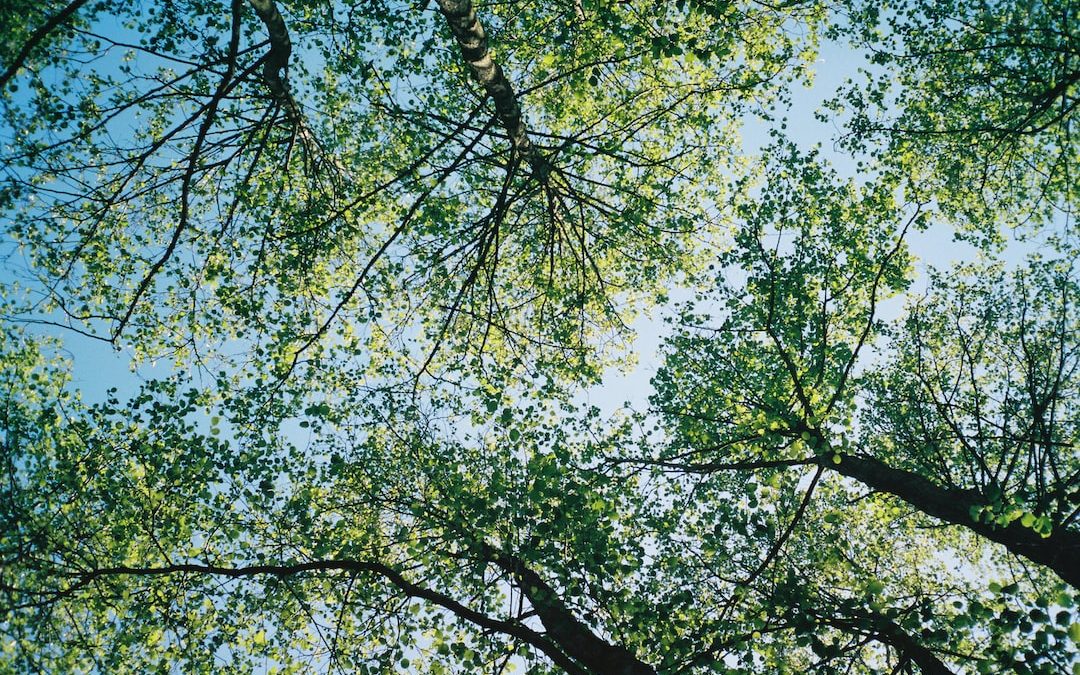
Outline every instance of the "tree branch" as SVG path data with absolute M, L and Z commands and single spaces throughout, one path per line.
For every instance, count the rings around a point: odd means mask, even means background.
M 255 565 L 243 567 L 227 567 L 199 564 L 176 564 L 159 567 L 143 567 L 121 566 L 101 568 L 74 575 L 77 580 L 70 587 L 53 593 L 53 599 L 68 597 L 99 579 L 116 576 L 152 577 L 179 574 L 198 574 L 239 578 L 262 576 L 288 577 L 307 572 L 340 571 L 371 574 L 384 578 L 407 596 L 428 601 L 481 628 L 505 634 L 537 648 L 561 668 L 572 675 L 588 675 L 564 654 L 545 636 L 517 622 L 496 619 L 468 607 L 448 596 L 409 581 L 396 569 L 380 563 L 356 560 L 319 560 L 289 565 Z
M 557 592 L 519 558 L 502 554 L 486 546 L 485 551 L 498 566 L 513 575 L 552 639 L 572 657 L 592 671 L 604 675 L 656 675 L 656 669 L 640 660 L 624 647 L 612 644 L 596 635 L 590 628 L 580 621 L 558 596 Z
M 79 8 L 86 4 L 87 0 L 74 0 L 66 6 L 33 33 L 13 60 L 0 76 L 0 93 L 4 90 L 9 82 L 24 64 L 34 49 L 53 31 L 72 17 Z
M 288 66 L 292 51 L 292 42 L 284 19 L 273 0 L 248 0 L 267 30 L 270 45 L 270 49 L 263 62 L 263 78 L 272 96 L 283 108 L 287 116 L 309 157 L 326 159 L 341 176 L 349 177 L 349 172 L 337 158 L 326 153 L 307 124 L 300 106 L 293 95 L 288 85 Z
M 503 127 L 509 136 L 513 148 L 532 169 L 535 176 L 543 180 L 551 170 L 549 164 L 532 142 L 512 85 L 498 63 L 491 57 L 485 32 L 475 13 L 471 0 L 437 0 L 439 8 L 459 45 L 462 56 L 468 64 L 475 78 L 494 102 L 496 113 Z
M 841 463 L 835 464 L 827 454 L 820 460 L 823 465 L 879 491 L 894 495 L 924 513 L 953 524 L 963 526 L 987 539 L 1003 545 L 1012 553 L 1048 567 L 1074 588 L 1080 588 L 1080 533 L 1059 527 L 1047 538 L 1015 521 L 1004 527 L 976 521 L 971 517 L 971 508 L 985 506 L 985 500 L 978 491 L 942 488 L 925 477 L 914 472 L 894 468 L 874 458 L 837 453 Z
M 934 652 L 916 641 L 911 635 L 893 621 L 879 614 L 871 614 L 862 618 L 870 624 L 860 623 L 859 618 L 844 618 L 833 616 L 819 616 L 818 621 L 844 632 L 865 635 L 880 643 L 895 648 L 900 655 L 901 661 L 909 661 L 915 663 L 924 675 L 954 675 L 954 672 L 943 663 Z

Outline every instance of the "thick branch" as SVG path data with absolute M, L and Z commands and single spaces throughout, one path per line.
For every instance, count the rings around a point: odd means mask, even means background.
M 954 675 L 954 672 L 943 663 L 934 652 L 921 644 L 894 622 L 879 615 L 867 616 L 870 626 L 865 625 L 856 620 L 837 617 L 821 617 L 819 621 L 849 633 L 857 633 L 869 635 L 876 641 L 896 649 L 901 659 L 915 663 L 924 675 Z
M 542 178 L 550 171 L 546 160 L 531 141 L 513 87 L 500 66 L 491 56 L 483 27 L 478 20 L 470 0 L 438 0 L 438 6 L 459 45 L 463 57 L 470 67 L 474 76 L 494 103 L 497 115 L 515 150 L 532 167 L 534 174 Z
M 321 560 L 289 565 L 256 565 L 244 567 L 226 567 L 198 564 L 176 564 L 159 567 L 142 567 L 120 566 L 93 570 L 77 575 L 77 580 L 69 587 L 53 594 L 55 599 L 68 596 L 102 578 L 118 576 L 164 576 L 178 574 L 198 574 L 240 578 L 259 576 L 273 576 L 286 577 L 308 572 L 339 571 L 372 574 L 382 577 L 408 596 L 428 601 L 479 627 L 504 634 L 536 647 L 557 665 L 573 675 L 586 675 L 584 671 L 555 647 L 547 637 L 515 621 L 499 620 L 465 606 L 448 596 L 408 581 L 400 572 L 384 564 L 357 560 Z
M 28 59 L 32 51 L 54 30 L 71 18 L 80 7 L 86 4 L 87 0 L 73 0 L 32 34 L 12 61 L 0 76 L 0 93 L 4 90 L 9 82 Z
M 330 163 L 339 175 L 346 177 L 350 175 L 346 168 L 337 158 L 323 150 L 315 135 L 308 126 L 300 106 L 293 95 L 288 85 L 287 75 L 289 60 L 292 53 L 292 44 L 285 21 L 273 0 L 247 0 L 266 28 L 271 48 L 263 60 L 263 78 L 272 96 L 282 106 L 289 121 L 292 125 L 304 148 L 313 157 L 318 157 Z
M 493 559 L 495 563 L 513 575 L 533 607 L 551 638 L 569 655 L 592 671 L 604 675 L 655 675 L 657 671 L 653 667 L 639 660 L 627 648 L 611 644 L 598 636 L 587 626 L 576 618 L 573 613 L 558 596 L 557 592 L 519 559 L 511 556 L 495 555 Z
M 287 69 L 292 50 L 292 43 L 284 20 L 277 8 L 274 0 L 248 0 L 267 30 L 270 43 L 270 50 L 263 63 L 263 77 L 272 95 L 281 102 L 290 118 L 294 122 L 299 121 L 299 111 L 286 83 Z
M 963 526 L 990 540 L 1003 545 L 1011 552 L 1047 567 L 1075 588 L 1080 588 L 1080 533 L 1060 528 L 1049 537 L 1045 537 L 1016 521 L 1004 527 L 974 521 L 970 514 L 972 507 L 982 507 L 986 502 L 977 491 L 942 488 L 923 476 L 909 471 L 894 468 L 874 458 L 840 455 L 840 464 L 834 464 L 828 459 L 822 459 L 823 464 L 876 490 L 894 495 L 922 512 L 953 524 Z

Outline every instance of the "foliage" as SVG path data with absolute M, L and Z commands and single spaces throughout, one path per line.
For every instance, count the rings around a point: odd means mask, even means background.
M 1077 99 L 1075 9 L 1069 2 L 908 2 L 886 9 L 872 3 L 638 2 L 476 3 L 71 0 L 57 3 L 6 2 L 0 10 L 0 195 L 6 259 L 0 331 L 0 673 L 175 672 L 966 673 L 1080 673 L 1080 466 L 1076 452 L 1079 362 L 1072 122 Z M 785 132 L 822 41 L 868 63 L 819 112 L 842 126 L 832 153 Z M 662 315 L 668 325 L 648 407 L 602 410 L 583 402 L 634 359 L 634 319 Z M 89 342 L 105 342 L 127 356 L 138 382 L 100 394 L 85 385 Z M 972 254 L 946 270 L 926 266 L 927 240 L 942 242 L 954 229 Z M 768 142 L 752 154 L 738 134 L 743 123 L 767 128 Z
M 1077 158 L 1073 136 L 1077 106 L 1078 52 L 1073 24 L 1078 8 L 1071 0 L 1017 3 L 981 0 L 913 1 L 885 10 L 879 3 L 856 1 L 843 3 L 850 22 L 845 36 L 873 54 L 863 80 L 834 101 L 833 110 L 849 112 L 853 119 L 849 142 L 855 147 L 874 147 L 914 173 L 921 192 L 938 200 L 944 214 L 992 239 L 1001 225 L 1050 220 L 1075 209 L 1077 195 L 1072 168 Z

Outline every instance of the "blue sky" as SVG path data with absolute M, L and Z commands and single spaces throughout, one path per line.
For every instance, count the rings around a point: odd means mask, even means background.
M 819 121 L 812 113 L 866 62 L 861 55 L 836 42 L 825 42 L 815 65 L 814 86 L 796 89 L 787 116 L 787 134 L 805 148 L 819 143 L 825 156 L 845 175 L 855 175 L 854 161 L 834 150 L 834 140 L 842 129 L 839 123 Z M 122 392 L 134 391 L 143 380 L 168 374 L 172 365 L 140 363 L 137 372 L 132 372 L 132 351 L 59 329 L 37 325 L 33 329 L 61 336 L 73 364 L 73 385 L 82 391 L 88 401 L 100 400 L 107 388 L 116 387 Z M 663 320 L 670 306 L 654 308 L 650 314 L 639 318 L 633 326 L 637 334 L 632 350 L 637 354 L 638 364 L 629 372 L 609 371 L 601 385 L 582 393 L 581 400 L 611 411 L 627 400 L 640 410 L 644 409 L 651 388 L 648 382 L 660 364 L 658 350 L 667 331 Z M 974 253 L 971 247 L 954 241 L 950 229 L 932 226 L 928 231 L 913 234 L 909 242 L 920 259 L 917 269 L 922 280 L 929 265 L 947 270 L 955 261 L 970 259 Z M 17 282 L 33 288 L 37 282 L 27 282 L 26 261 L 8 239 L 0 240 L 0 283 L 10 286 Z M 748 119 L 744 132 L 745 153 L 752 156 L 768 141 L 769 124 Z M 686 291 L 675 286 L 671 293 L 672 301 L 686 298 Z M 900 311 L 901 303 L 893 301 L 885 310 L 894 313 Z M 0 128 L 0 143 L 3 134 L 12 132 Z

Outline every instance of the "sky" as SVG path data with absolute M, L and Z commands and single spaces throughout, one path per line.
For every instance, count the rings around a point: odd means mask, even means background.
M 836 41 L 824 41 L 814 67 L 814 78 L 811 87 L 797 87 L 793 92 L 790 107 L 786 114 L 788 137 L 803 149 L 820 144 L 822 156 L 844 177 L 858 177 L 855 162 L 851 157 L 837 150 L 834 142 L 843 130 L 840 124 L 822 121 L 814 115 L 860 67 L 869 66 L 865 56 Z M 692 294 L 685 288 L 672 288 L 672 302 L 637 319 L 632 325 L 636 335 L 633 350 L 638 357 L 636 366 L 628 371 L 609 369 L 600 384 L 582 393 L 582 403 L 596 406 L 611 415 L 627 403 L 637 411 L 648 409 L 648 397 L 652 391 L 650 381 L 664 361 L 660 351 L 670 330 L 663 320 L 674 313 L 674 303 L 689 300 Z M 952 230 L 946 227 L 931 227 L 924 231 L 909 233 L 907 241 L 918 261 L 912 292 L 918 293 L 925 289 L 929 268 L 947 270 L 959 262 L 972 259 L 976 251 L 971 245 L 953 238 Z M 756 154 L 770 142 L 768 135 L 771 124 L 748 118 L 742 131 L 746 155 Z M 896 298 L 881 304 L 881 313 L 884 318 L 895 318 L 902 313 L 904 298 Z M 1018 247 L 1009 255 L 1020 256 Z
M 646 411 L 651 390 L 650 380 L 662 364 L 661 347 L 670 327 L 663 320 L 671 316 L 675 304 L 690 298 L 690 292 L 676 285 L 670 290 L 671 303 L 638 318 L 632 327 L 636 335 L 631 347 L 637 358 L 636 366 L 626 371 L 608 370 L 599 384 L 579 393 L 578 402 L 597 406 L 606 414 L 614 414 L 626 404 L 639 411 Z M 790 138 L 803 147 L 821 144 L 824 156 L 833 162 L 842 174 L 853 175 L 855 171 L 852 161 L 834 149 L 833 143 L 838 133 L 837 125 L 816 119 L 813 114 L 863 62 L 862 56 L 837 43 L 826 42 L 815 65 L 816 76 L 813 87 L 796 91 L 789 111 L 787 132 Z M 123 396 L 134 392 L 142 382 L 171 374 L 176 366 L 170 363 L 139 364 L 137 369 L 132 369 L 132 351 L 70 332 L 35 326 L 31 329 L 61 335 L 72 365 L 72 387 L 79 390 L 87 402 L 103 401 L 109 388 L 117 388 Z M 931 227 L 928 231 L 912 233 L 909 242 L 918 259 L 915 293 L 924 288 L 929 267 L 947 270 L 957 262 L 972 259 L 973 248 L 954 240 L 951 231 L 943 227 Z M 0 239 L 0 284 L 10 286 L 26 278 L 22 254 L 6 239 Z M 744 135 L 746 153 L 753 154 L 767 142 L 766 125 L 748 119 Z M 1016 261 L 1036 244 L 1011 246 L 1009 258 Z M 884 305 L 885 316 L 898 316 L 902 309 L 902 299 Z M 4 141 L 2 134 L 8 130 L 0 129 L 0 144 Z
M 823 155 L 844 175 L 855 175 L 856 169 L 852 160 L 833 147 L 842 125 L 818 120 L 813 114 L 867 59 L 838 42 L 825 41 L 814 67 L 815 74 L 812 88 L 796 87 L 787 116 L 787 132 L 790 138 L 804 148 L 820 144 Z M 612 413 L 628 401 L 636 410 L 645 410 L 651 388 L 650 379 L 661 364 L 660 348 L 669 329 L 663 320 L 671 314 L 674 304 L 689 297 L 687 290 L 674 283 L 670 294 L 673 302 L 639 317 L 633 324 L 635 336 L 631 349 L 637 356 L 637 365 L 628 371 L 609 369 L 600 384 L 582 392 L 578 400 Z M 74 332 L 42 327 L 33 329 L 61 335 L 73 366 L 73 386 L 82 391 L 85 401 L 101 401 L 109 388 L 116 387 L 123 393 L 134 391 L 142 381 L 169 374 L 172 365 L 141 363 L 133 370 L 132 350 L 82 336 Z M 932 227 L 926 231 L 912 234 L 908 242 L 919 259 L 915 289 L 920 289 L 930 266 L 946 270 L 957 261 L 971 259 L 974 249 L 953 239 L 951 231 L 944 227 Z M 27 279 L 25 259 L 8 238 L 0 239 L 0 283 L 9 285 Z M 771 125 L 747 118 L 743 134 L 746 155 L 753 155 L 769 141 L 767 133 Z M 884 307 L 886 313 L 899 314 L 903 302 L 894 300 Z M 1016 248 L 1010 255 L 1015 256 L 1027 246 Z M 11 133 L 10 129 L 0 129 L 0 143 L 4 133 Z

